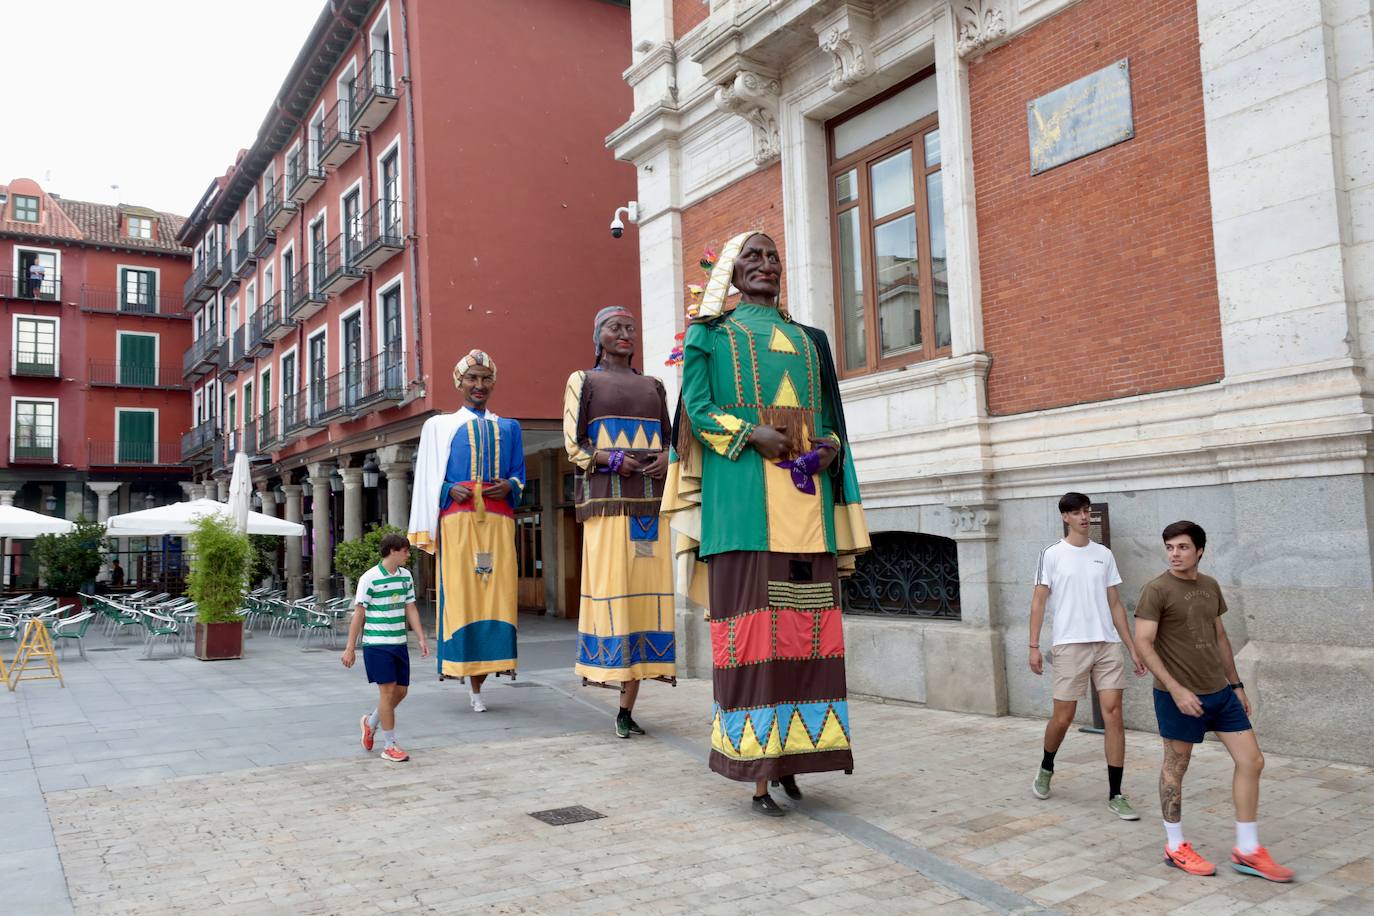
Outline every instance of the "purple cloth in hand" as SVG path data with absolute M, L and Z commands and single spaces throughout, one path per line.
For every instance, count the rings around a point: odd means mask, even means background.
M 820 450 L 816 449 L 806 453 L 793 460 L 778 462 L 779 467 L 790 470 L 793 484 L 802 492 L 808 495 L 815 495 L 816 487 L 813 477 L 820 470 Z

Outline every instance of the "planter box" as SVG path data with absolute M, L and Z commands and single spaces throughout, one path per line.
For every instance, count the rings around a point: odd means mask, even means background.
M 195 626 L 195 656 L 201 660 L 220 660 L 241 658 L 243 653 L 244 627 L 242 622 L 215 623 L 208 624 L 197 622 Z

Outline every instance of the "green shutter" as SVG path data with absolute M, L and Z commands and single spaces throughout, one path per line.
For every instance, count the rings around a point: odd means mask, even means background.
M 119 441 L 117 462 L 124 463 L 152 464 L 154 460 L 154 415 L 153 411 L 125 410 L 119 413 L 118 433 Z
M 120 383 L 124 385 L 153 386 L 157 383 L 156 354 L 156 337 L 151 335 L 123 333 L 119 335 L 120 345 Z

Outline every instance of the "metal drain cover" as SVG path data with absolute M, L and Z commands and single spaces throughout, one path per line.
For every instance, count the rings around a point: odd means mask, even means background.
M 130 648 L 121 646 L 119 647 L 96 647 L 88 648 L 86 652 L 109 652 L 126 651 Z
M 603 818 L 605 815 L 583 806 L 572 806 L 530 813 L 531 816 L 553 826 L 563 826 Z

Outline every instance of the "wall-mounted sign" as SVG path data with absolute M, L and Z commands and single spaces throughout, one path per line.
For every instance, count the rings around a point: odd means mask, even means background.
M 1090 503 L 1090 524 L 1089 535 L 1090 539 L 1109 548 L 1111 543 L 1109 516 L 1109 508 L 1107 503 Z M 1063 526 L 1063 532 L 1066 537 L 1068 533 L 1068 526 L 1065 522 Z
M 1035 175 L 1132 138 L 1134 134 L 1129 65 L 1128 58 L 1127 58 L 1031 101 L 1027 110 L 1031 173 Z

